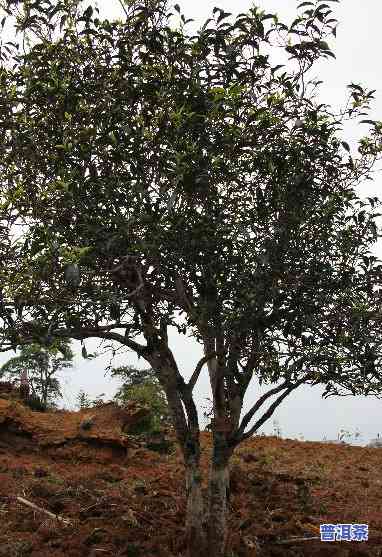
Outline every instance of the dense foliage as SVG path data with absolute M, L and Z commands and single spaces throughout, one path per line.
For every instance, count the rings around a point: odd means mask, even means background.
M 255 7 L 235 19 L 218 7 L 195 36 L 187 32 L 187 21 L 178 8 L 177 28 L 165 0 L 124 1 L 124 21 L 99 20 L 97 9 L 74 1 L 3 2 L 7 14 L 18 13 L 16 27 L 23 35 L 22 46 L 8 40 L 1 49 L 0 88 L 0 124 L 4 132 L 0 141 L 0 291 L 1 345 L 3 351 L 36 341 L 49 345 L 54 338 L 98 338 L 127 347 L 152 366 L 165 393 L 187 469 L 188 516 L 187 525 L 191 553 L 198 556 L 203 545 L 198 414 L 192 392 L 205 363 L 210 375 L 214 417 L 211 426 L 214 444 L 210 483 L 208 535 L 211 557 L 224 555 L 228 461 L 236 445 L 259 429 L 285 397 L 301 384 L 323 384 L 326 394 L 379 394 L 382 351 L 381 308 L 382 264 L 370 251 L 381 234 L 377 226 L 379 199 L 360 200 L 354 187 L 372 176 L 372 169 L 382 153 L 382 122 L 366 119 L 374 92 L 352 82 L 346 106 L 338 112 L 318 101 L 319 82 L 310 76 L 318 60 L 334 56 L 328 43 L 337 30 L 330 3 L 303 2 L 290 26 Z M 167 331 L 171 325 L 202 343 L 205 354 L 186 383 L 169 345 Z M 275 385 L 241 417 L 244 396 L 252 378 Z M 343 125 L 350 119 L 370 127 L 355 153 L 343 138 Z M 273 64 L 273 51 L 285 53 L 285 64 Z M 273 395 L 277 398 L 264 410 Z

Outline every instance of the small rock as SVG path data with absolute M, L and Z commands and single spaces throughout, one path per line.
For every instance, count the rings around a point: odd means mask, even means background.
M 239 525 L 239 529 L 242 530 L 246 529 L 247 528 L 252 525 L 253 521 L 254 520 L 248 519 L 244 519 L 246 520 L 241 521 Z
M 288 518 L 284 515 L 281 513 L 276 513 L 272 515 L 272 522 L 280 523 L 287 522 L 288 520 Z
M 128 509 L 126 513 L 122 515 L 121 514 L 121 519 L 131 526 L 137 526 L 138 524 L 138 522 L 135 516 L 133 511 L 130 509 Z
M 96 528 L 84 539 L 84 544 L 88 546 L 102 542 L 106 532 L 103 528 Z
M 40 478 L 48 476 L 49 474 L 45 469 L 41 468 L 36 468 L 34 472 L 34 476 Z
M 137 483 L 134 487 L 134 491 L 137 493 L 143 494 L 147 494 L 148 492 L 148 491 L 145 485 L 141 483 Z

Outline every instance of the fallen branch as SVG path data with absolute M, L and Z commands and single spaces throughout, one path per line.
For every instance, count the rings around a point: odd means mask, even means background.
M 301 537 L 297 538 L 292 538 L 287 540 L 283 540 L 275 542 L 276 544 L 281 545 L 292 545 L 295 543 L 297 543 L 307 541 L 321 540 L 321 538 L 319 537 Z
M 56 520 L 68 525 L 70 525 L 73 523 L 68 519 L 64 518 L 38 506 L 35 504 L 27 500 L 22 497 L 17 496 L 16 499 L 18 501 L 38 512 L 43 513 L 47 515 Z
M 79 514 L 83 514 L 105 503 L 107 499 L 106 497 L 103 497 L 97 501 L 89 506 L 84 508 L 80 509 Z

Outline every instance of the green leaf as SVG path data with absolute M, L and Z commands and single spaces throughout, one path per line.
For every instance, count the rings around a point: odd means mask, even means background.
M 87 351 L 85 345 L 83 345 L 82 348 L 82 355 L 84 359 L 87 359 L 88 357 Z
M 109 136 L 114 145 L 117 145 L 118 143 L 118 141 L 116 137 L 114 132 L 112 130 L 109 134 Z
M 326 50 L 330 50 L 328 43 L 325 41 L 319 41 L 319 43 L 318 44 L 321 49 Z
M 329 5 L 324 3 L 325 4 L 321 4 L 317 6 L 316 11 L 316 12 L 321 11 L 325 9 L 329 9 L 330 11 L 330 7 Z
M 307 1 L 300 3 L 297 7 L 297 9 L 301 9 L 299 8 L 309 6 L 314 6 L 314 2 Z
M 64 25 L 67 20 L 68 16 L 65 14 L 61 17 L 60 22 L 60 31 L 61 31 Z
M 93 13 L 93 7 L 90 5 L 89 5 L 83 14 L 83 17 L 86 19 L 90 19 Z
M 231 15 L 233 15 L 232 14 L 228 12 L 224 12 L 224 10 L 221 10 L 221 12 L 218 18 L 217 19 L 217 24 L 218 24 L 224 19 L 225 19 Z
M 348 143 L 344 141 L 341 141 L 341 143 L 345 150 L 350 153 L 350 147 Z

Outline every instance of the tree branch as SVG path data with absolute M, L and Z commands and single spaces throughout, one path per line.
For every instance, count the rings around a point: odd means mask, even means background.
M 119 0 L 119 2 L 126 16 L 127 17 L 128 17 L 128 13 L 124 4 L 123 0 Z
M 53 335 L 62 338 L 73 338 L 79 340 L 87 338 L 102 338 L 119 342 L 131 349 L 141 356 L 145 355 L 147 350 L 147 346 L 143 346 L 117 333 L 110 331 L 113 326 L 107 326 L 99 327 L 94 330 L 84 329 L 79 331 L 75 331 L 67 329 L 61 329 L 54 331 Z M 17 341 L 17 346 L 21 346 L 30 344 L 36 341 L 35 337 L 29 336 L 24 336 Z M 5 352 L 13 348 L 10 344 L 8 347 L 0 348 L 0 352 Z
M 231 445 L 235 446 L 244 440 L 250 437 L 271 417 L 275 410 L 286 397 L 294 390 L 299 386 L 307 381 L 308 376 L 306 376 L 300 380 L 286 389 L 286 391 L 279 396 L 270 406 L 260 419 L 251 427 L 249 431 L 240 435 L 236 435 L 232 441 Z
M 85 338 L 102 338 L 110 340 L 114 340 L 123 344 L 134 351 L 139 355 L 144 356 L 147 350 L 147 346 L 143 346 L 133 341 L 118 333 L 107 331 L 104 332 L 99 329 L 95 331 L 85 329 L 80 332 L 76 334 L 77 333 L 70 332 L 69 334 L 64 330 L 62 333 L 58 332 L 58 336 L 63 336 L 66 338 L 74 338 L 78 340 L 81 340 Z
M 252 377 L 253 373 L 253 369 L 256 364 L 258 357 L 258 342 L 253 340 L 251 353 L 248 359 L 243 371 L 243 375 L 241 383 L 241 395 L 244 400 L 245 394 Z
M 268 398 L 278 393 L 284 389 L 287 388 L 290 383 L 286 381 L 281 385 L 272 389 L 260 397 L 252 407 L 245 415 L 243 418 L 239 428 L 238 429 L 238 434 L 240 435 L 242 434 L 254 415 L 260 408 Z
M 268 398 L 273 395 L 279 392 L 290 385 L 290 380 L 286 380 L 283 384 L 270 390 L 269 392 L 262 395 L 254 405 L 244 417 L 238 431 L 239 434 L 244 432 L 245 427 L 247 426 L 254 415 Z M 250 378 L 252 377 L 252 370 L 249 366 L 249 361 L 245 369 L 245 375 L 246 375 L 242 389 L 244 392 L 242 396 L 244 397 L 244 395 L 248 386 Z M 303 359 L 301 358 L 291 365 L 291 369 L 297 368 L 300 372 L 302 369 Z M 294 356 L 294 355 L 293 353 L 287 360 L 287 365 Z M 249 371 L 251 372 L 249 375 Z
M 224 342 L 224 336 L 220 326 L 216 331 L 216 346 L 218 354 L 213 381 L 211 379 L 211 385 L 215 407 L 217 411 L 215 418 L 224 415 L 226 410 L 225 403 L 225 386 L 224 382 L 226 369 L 226 362 L 221 359 L 226 353 Z
M 207 363 L 209 360 L 218 355 L 218 353 L 217 352 L 213 352 L 204 356 L 198 363 L 187 385 L 190 390 L 192 391 L 199 377 L 201 370 L 205 363 Z
M 64 518 L 58 515 L 54 514 L 47 510 L 38 506 L 35 504 L 22 497 L 17 496 L 15 499 L 19 502 L 31 508 L 35 511 L 46 514 L 47 515 L 51 518 L 58 521 L 68 525 L 72 524 L 72 521 L 66 518 Z

